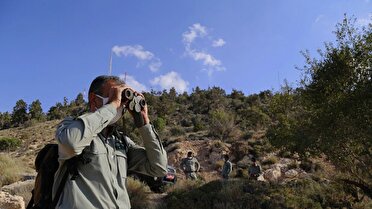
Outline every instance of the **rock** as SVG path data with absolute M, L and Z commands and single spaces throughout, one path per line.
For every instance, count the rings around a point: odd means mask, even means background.
M 276 167 L 269 169 L 265 171 L 263 175 L 265 179 L 271 182 L 277 182 L 281 176 L 281 172 L 280 167 Z
M 25 203 L 22 197 L 18 196 L 14 196 L 9 194 L 9 193 L 2 191 L 0 191 L 0 209 L 25 209 Z
M 288 169 L 288 165 L 286 164 L 277 163 L 272 165 L 269 167 L 280 171 L 283 173 L 287 171 Z
M 261 176 L 258 176 L 257 181 L 266 181 L 263 175 L 259 175 Z
M 0 189 L 3 191 L 8 192 L 12 194 L 17 193 L 21 191 L 29 191 L 30 193 L 34 186 L 34 180 L 28 180 L 26 181 L 22 181 L 16 182 L 12 184 L 4 186 Z
M 251 162 L 250 158 L 248 157 L 250 156 L 244 156 L 243 159 L 238 162 L 237 161 L 237 166 L 244 169 L 249 167 L 249 166 Z
M 287 178 L 293 178 L 298 176 L 298 172 L 296 170 L 292 169 L 290 170 L 289 170 L 286 172 L 285 172 L 284 176 Z

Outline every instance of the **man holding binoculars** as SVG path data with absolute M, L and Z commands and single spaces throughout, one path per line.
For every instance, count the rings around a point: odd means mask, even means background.
M 60 123 L 56 132 L 56 138 L 58 145 L 60 166 L 56 174 L 53 189 L 53 196 L 56 196 L 58 185 L 67 169 L 64 165 L 65 161 L 75 156 L 83 156 L 85 164 L 80 162 L 74 175 L 69 175 L 58 201 L 56 208 L 65 209 L 89 209 L 93 208 L 108 209 L 130 209 L 130 204 L 126 186 L 127 171 L 130 170 L 156 177 L 163 177 L 167 171 L 167 158 L 166 153 L 155 130 L 150 123 L 146 102 L 144 97 L 126 85 L 117 76 L 99 76 L 93 80 L 89 90 L 89 108 L 90 112 L 82 115 L 77 118 L 67 118 Z M 127 109 L 133 117 L 134 123 L 142 136 L 144 147 L 139 146 L 116 130 L 114 125 L 122 116 Z

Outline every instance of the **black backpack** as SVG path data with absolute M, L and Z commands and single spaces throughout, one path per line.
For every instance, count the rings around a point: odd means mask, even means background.
M 52 192 L 55 174 L 59 167 L 58 156 L 58 144 L 47 144 L 40 150 L 36 157 L 35 162 L 35 167 L 37 174 L 35 181 L 34 189 L 32 191 L 32 196 L 30 201 L 26 209 L 54 209 L 59 200 L 63 190 L 69 174 L 71 175 L 71 180 L 75 180 L 79 176 L 78 171 L 79 166 L 89 163 L 92 159 L 87 158 L 85 154 L 85 150 L 83 150 L 82 154 L 76 156 L 65 161 L 63 166 L 67 166 L 66 172 L 64 173 L 60 183 L 58 186 L 56 194 L 53 200 L 52 196 Z M 126 151 L 128 150 L 128 143 L 125 137 L 122 132 L 115 130 L 114 135 L 121 141 L 123 146 Z
M 80 163 L 86 164 L 90 162 L 90 159 L 85 158 L 83 153 L 68 160 L 66 160 L 64 166 L 67 166 L 67 169 L 63 176 L 54 199 L 52 199 L 52 191 L 54 180 L 55 174 L 59 167 L 58 156 L 58 144 L 48 144 L 42 148 L 37 155 L 35 161 L 35 167 L 37 174 L 35 181 L 34 189 L 32 191 L 32 196 L 30 201 L 26 209 L 54 209 L 59 199 L 69 175 L 70 174 L 72 175 L 71 180 L 77 179 L 78 175 L 78 171 L 77 169 Z

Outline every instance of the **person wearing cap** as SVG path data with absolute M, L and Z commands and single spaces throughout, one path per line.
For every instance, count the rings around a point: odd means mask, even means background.
M 182 171 L 185 173 L 186 179 L 197 180 L 198 178 L 196 174 L 200 169 L 200 165 L 197 159 L 193 156 L 193 153 L 194 152 L 190 151 L 187 153 L 187 157 L 182 159 L 180 166 Z
M 58 125 L 56 133 L 56 140 L 58 144 L 59 160 L 60 165 L 55 177 L 53 189 L 53 197 L 56 196 L 58 186 L 67 169 L 64 163 L 69 159 L 79 155 L 83 155 L 90 160 L 86 163 L 78 166 L 75 178 L 68 177 L 58 201 L 56 208 L 61 209 L 107 209 L 111 208 L 120 209 L 127 209 L 131 208 L 128 194 L 126 186 L 128 170 L 156 177 L 163 177 L 167 171 L 167 155 L 157 133 L 151 124 L 148 115 L 147 105 L 138 111 L 133 109 L 128 109 L 128 104 L 124 104 L 122 98 L 122 92 L 128 88 L 144 99 L 143 95 L 136 92 L 124 83 L 117 76 L 99 76 L 93 80 L 89 89 L 89 112 L 82 115 L 76 118 L 69 117 L 65 119 Z M 123 115 L 127 107 L 129 112 L 133 117 L 135 125 L 138 129 L 143 141 L 144 147 L 138 146 L 126 136 L 116 130 L 116 123 Z

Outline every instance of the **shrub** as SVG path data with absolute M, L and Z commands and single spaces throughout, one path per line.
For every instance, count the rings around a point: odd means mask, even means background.
M 292 152 L 283 150 L 279 152 L 279 156 L 285 158 L 291 158 L 291 153 Z
M 247 208 L 245 209 L 256 208 L 344 208 L 351 208 L 350 205 L 357 202 L 357 198 L 351 196 L 346 193 L 347 189 L 335 182 L 331 182 L 326 184 L 317 182 L 310 179 L 304 179 L 291 182 L 282 185 L 263 182 L 240 179 L 236 179 L 233 181 L 213 181 L 191 190 L 184 190 L 181 192 L 171 192 L 165 200 L 163 209 L 200 209 L 198 208 L 208 209 Z
M 299 166 L 297 162 L 292 162 L 288 165 L 288 169 L 297 169 Z
M 185 134 L 185 132 L 183 128 L 176 126 L 174 128 L 173 126 L 170 130 L 172 136 L 179 136 Z
M 21 174 L 26 172 L 27 171 L 28 171 L 27 167 L 24 163 L 23 161 L 16 159 L 12 159 L 10 156 L 6 155 L 0 155 L 0 187 L 4 185 L 7 185 L 15 182 L 20 180 L 21 178 Z
M 261 163 L 264 165 L 271 165 L 277 163 L 278 161 L 277 157 L 273 156 L 270 157 L 266 159 Z
M 10 138 L 4 137 L 5 138 L 0 138 L 0 151 L 4 151 L 6 150 L 10 151 L 14 150 L 21 145 L 21 141 L 18 139 L 14 138 Z
M 193 130 L 193 131 L 197 132 L 198 131 L 204 130 L 205 128 L 205 126 L 202 120 L 201 116 L 197 115 L 196 116 L 192 118 Z
M 138 180 L 133 179 L 132 177 L 128 177 L 127 182 L 127 187 L 128 193 L 130 200 L 132 209 L 147 209 L 151 208 L 151 203 L 149 197 L 149 195 L 151 192 L 150 188 L 144 183 Z
M 166 126 L 166 120 L 161 117 L 156 118 L 153 122 L 152 122 L 154 126 L 156 129 L 157 130 L 160 132 L 164 130 Z
M 184 192 L 190 191 L 199 187 L 202 185 L 203 185 L 203 181 L 197 180 L 193 180 L 185 179 L 187 180 L 182 179 L 180 180 L 178 180 L 176 184 L 173 185 L 166 188 L 168 193 L 175 193 L 180 194 Z

